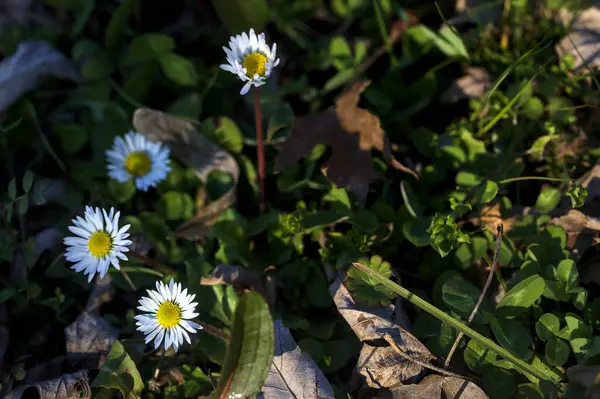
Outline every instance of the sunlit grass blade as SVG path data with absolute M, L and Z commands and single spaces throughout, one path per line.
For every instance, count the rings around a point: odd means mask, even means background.
M 438 319 L 442 322 L 452 327 L 477 342 L 485 348 L 494 352 L 501 357 L 513 363 L 516 368 L 524 374 L 528 374 L 541 380 L 549 380 L 556 383 L 562 381 L 563 375 L 557 372 L 550 375 L 543 372 L 533 367 L 529 364 L 513 355 L 508 351 L 464 324 L 416 295 L 373 270 L 358 263 L 352 265 L 374 280 L 383 285 L 407 301 L 411 303 Z

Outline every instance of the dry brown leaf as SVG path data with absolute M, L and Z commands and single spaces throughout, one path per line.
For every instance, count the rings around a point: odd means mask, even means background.
M 234 158 L 226 151 L 222 149 L 200 133 L 191 122 L 185 119 L 147 108 L 141 108 L 136 110 L 133 116 L 133 124 L 138 131 L 153 141 L 161 141 L 169 147 L 173 155 L 187 167 L 195 170 L 203 182 L 213 170 L 219 170 L 231 174 L 234 182 L 234 188 L 215 201 L 198 209 L 195 217 L 178 228 L 175 233 L 177 236 L 196 241 L 202 238 L 207 232 L 208 227 L 214 223 L 222 212 L 232 206 L 235 201 L 235 190 L 239 177 L 239 168 Z
M 447 398 L 456 399 L 488 399 L 488 397 L 481 388 L 474 383 L 460 378 L 452 377 L 446 377 L 438 375 L 428 375 L 419 384 L 405 385 L 395 387 L 388 391 L 381 392 L 378 397 L 380 399 L 420 399 L 424 398 L 431 399 L 443 399 Z
M 467 69 L 467 74 L 460 78 L 454 81 L 452 85 L 441 95 L 441 101 L 445 103 L 453 103 L 463 99 L 472 99 L 481 97 L 493 86 L 493 80 L 491 76 L 484 68 L 476 67 L 471 67 Z
M 417 363 L 429 364 L 435 357 L 417 338 L 391 320 L 391 316 L 394 312 L 393 306 L 383 307 L 371 307 L 357 305 L 343 283 L 345 276 L 338 274 L 329 288 L 330 293 L 339 312 L 363 344 L 357 367 L 358 374 L 362 375 L 367 385 L 373 388 L 388 388 L 400 382 L 405 383 L 419 378 L 426 373 L 426 369 Z M 383 339 L 386 334 L 390 335 L 406 357 L 399 355 L 391 346 L 381 346 L 375 347 L 369 344 Z M 407 356 L 416 361 L 408 361 Z
M 567 234 L 567 248 L 572 249 L 574 254 L 580 257 L 593 243 L 596 235 L 600 230 L 600 220 L 598 219 L 589 217 L 577 210 L 572 209 L 565 215 L 556 217 L 551 220 L 551 223 L 562 227 Z
M 560 161 L 566 158 L 576 156 L 580 154 L 585 150 L 586 146 L 587 138 L 586 134 L 581 130 L 577 135 L 573 137 L 573 135 L 561 134 L 557 141 L 553 141 L 554 153 L 554 158 Z
M 76 398 L 87 399 L 91 398 L 91 394 L 90 379 L 87 371 L 81 371 L 76 373 L 63 375 L 55 379 L 40 382 L 28 385 L 21 386 L 4 398 L 9 399 L 20 399 L 23 397 L 36 397 L 40 399 L 69 399 Z
M 242 292 L 246 289 L 251 288 L 260 293 L 266 298 L 269 303 L 273 303 L 275 299 L 275 292 L 270 278 L 265 278 L 254 271 L 246 269 L 242 267 L 224 264 L 220 264 L 213 270 L 212 277 L 201 277 L 200 284 L 205 286 L 218 285 L 230 285 L 238 292 Z
M 587 366 L 577 365 L 566 369 L 567 375 L 570 382 L 581 385 L 587 389 L 585 399 L 600 399 L 600 366 L 596 365 Z
M 295 118 L 291 137 L 280 146 L 280 151 L 275 160 L 275 170 L 281 170 L 296 163 L 301 158 L 309 155 L 316 144 L 325 144 L 330 146 L 332 152 L 331 156 L 324 166 L 323 171 L 330 180 L 339 187 L 345 188 L 352 192 L 361 203 L 365 202 L 370 183 L 382 176 L 373 170 L 371 150 L 376 149 L 383 153 L 383 158 L 395 168 L 418 178 L 415 172 L 405 167 L 392 156 L 390 146 L 382 128 L 378 117 L 366 110 L 357 106 L 361 94 L 370 83 L 370 81 L 356 83 L 336 101 L 336 105 L 322 112 L 302 117 Z
M 503 219 L 501 211 L 501 206 L 499 202 L 492 205 L 486 205 L 482 207 L 479 218 L 472 219 L 474 226 L 483 226 L 488 229 L 491 233 L 496 234 L 498 230 L 498 225 L 503 224 L 503 230 L 506 234 L 511 231 L 516 221 L 516 216 L 512 216 L 508 218 Z
M 570 32 L 556 45 L 556 50 L 562 60 L 567 54 L 573 56 L 575 60 L 571 69 L 577 73 L 586 73 L 591 69 L 600 68 L 600 6 L 593 6 L 581 12 L 572 24 Z

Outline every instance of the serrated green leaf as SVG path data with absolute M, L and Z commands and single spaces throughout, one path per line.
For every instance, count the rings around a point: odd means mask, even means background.
M 268 305 L 262 296 L 255 292 L 248 292 L 241 297 L 235 312 L 233 326 L 225 360 L 216 393 L 220 397 L 228 397 L 233 396 L 243 398 L 255 397 L 260 391 L 269 371 L 274 354 L 274 334 L 273 321 L 270 314 Z
M 430 233 L 431 246 L 439 253 L 441 257 L 445 257 L 447 255 L 455 248 L 461 244 L 470 242 L 469 236 L 464 233 L 462 233 L 451 216 L 444 217 L 437 214 L 433 219 L 429 228 L 427 231 Z
M 587 191 L 580 183 L 575 183 L 566 193 L 569 197 L 571 201 L 572 208 L 578 208 L 584 205 L 586 199 L 588 195 Z

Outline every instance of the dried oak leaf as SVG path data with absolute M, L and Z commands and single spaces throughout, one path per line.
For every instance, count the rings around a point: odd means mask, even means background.
M 333 183 L 354 193 L 356 197 L 361 203 L 365 202 L 370 182 L 382 177 L 373 170 L 371 152 L 374 148 L 383 153 L 385 160 L 395 168 L 419 178 L 415 172 L 404 166 L 393 157 L 389 143 L 381 126 L 379 118 L 368 111 L 358 107 L 359 97 L 371 81 L 357 82 L 347 91 L 340 96 L 335 105 L 322 112 L 294 119 L 292 136 L 280 146 L 280 151 L 275 160 L 275 170 L 281 170 L 296 163 L 301 158 L 310 154 L 316 144 L 325 144 L 331 147 L 332 155 L 324 165 L 323 172 Z
M 498 230 L 498 225 L 503 224 L 503 231 L 506 233 L 510 232 L 514 226 L 517 218 L 515 215 L 508 218 L 503 218 L 502 215 L 500 202 L 492 205 L 486 205 L 481 209 L 479 218 L 472 219 L 475 226 L 483 226 L 488 229 L 491 233 L 496 234 Z
M 472 99 L 481 97 L 493 86 L 493 80 L 491 76 L 484 68 L 478 67 L 471 67 L 467 69 L 467 74 L 460 78 L 456 79 L 450 87 L 442 94 L 440 99 L 444 103 L 453 103 L 465 99 Z
M 146 108 L 138 108 L 133 115 L 133 124 L 136 129 L 152 141 L 160 141 L 169 147 L 173 156 L 183 163 L 187 167 L 194 170 L 203 182 L 213 170 L 218 170 L 226 172 L 232 176 L 234 183 L 233 188 L 218 199 L 198 209 L 194 218 L 185 223 L 174 232 L 178 236 L 195 241 L 200 239 L 207 233 L 208 229 L 218 218 L 221 213 L 233 205 L 235 201 L 235 190 L 239 177 L 239 167 L 233 157 L 226 151 L 215 144 L 197 130 L 192 122 L 183 118 Z
M 585 72 L 589 69 L 600 68 L 600 6 L 593 6 L 581 12 L 572 24 L 570 31 L 556 46 L 556 50 L 562 60 L 567 54 L 573 56 L 575 60 L 571 69 L 577 73 Z
M 423 398 L 432 399 L 452 398 L 469 399 L 488 399 L 488 397 L 481 388 L 471 381 L 455 377 L 446 377 L 438 375 L 428 375 L 419 384 L 405 385 L 401 385 L 393 388 L 388 391 L 383 391 L 378 395 L 378 399 L 419 399 Z
M 580 211 L 571 209 L 566 215 L 553 218 L 550 223 L 561 226 L 567 234 L 567 247 L 572 250 L 575 255 L 580 256 L 593 244 L 595 236 L 600 230 L 600 220 L 596 218 L 592 218 L 587 216 Z
M 409 332 L 390 319 L 394 312 L 392 304 L 387 307 L 377 306 L 361 306 L 356 303 L 343 283 L 345 276 L 338 274 L 329 288 L 330 293 L 339 312 L 363 344 L 357 365 L 357 370 L 370 388 L 388 388 L 400 382 L 404 384 L 416 381 L 425 374 L 427 370 L 415 362 L 407 360 L 406 356 L 421 363 L 430 363 L 435 357 L 420 341 Z M 385 334 L 390 334 L 399 348 L 403 350 L 406 357 L 400 356 L 391 346 L 373 346 L 369 343 L 382 340 Z

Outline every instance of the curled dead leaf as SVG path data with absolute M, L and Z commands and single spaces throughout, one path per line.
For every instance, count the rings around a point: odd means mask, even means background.
M 264 277 L 256 272 L 242 267 L 224 264 L 220 264 L 214 269 L 211 277 L 201 277 L 200 284 L 205 286 L 225 284 L 230 285 L 238 292 L 242 292 L 249 288 L 253 289 L 263 295 L 269 303 L 273 303 L 275 299 L 275 292 L 272 281 L 270 277 Z
M 479 218 L 472 219 L 473 224 L 476 226 L 483 226 L 493 234 L 496 234 L 498 230 L 498 225 L 503 224 L 503 231 L 506 233 L 512 230 L 517 219 L 516 215 L 504 218 L 501 211 L 501 206 L 499 202 L 492 205 L 484 205 L 481 209 Z M 521 215 L 525 215 L 529 212 L 529 208 L 523 208 L 521 214 Z
M 294 119 L 292 136 L 280 146 L 280 151 L 275 160 L 275 170 L 281 170 L 296 163 L 301 158 L 309 155 L 316 144 L 325 144 L 331 147 L 332 154 L 323 167 L 323 171 L 330 180 L 339 187 L 345 188 L 352 192 L 361 203 L 365 202 L 370 183 L 382 176 L 373 170 L 371 150 L 375 149 L 382 152 L 384 159 L 395 168 L 418 178 L 416 173 L 403 165 L 394 158 L 388 141 L 381 126 L 379 118 L 368 111 L 357 106 L 360 96 L 371 81 L 356 83 L 347 91 L 340 96 L 335 105 L 322 112 Z
M 493 80 L 491 76 L 484 68 L 476 67 L 467 68 L 467 73 L 463 77 L 456 79 L 450 87 L 442 94 L 440 99 L 444 103 L 453 103 L 465 99 L 472 99 L 481 97 L 486 94 L 493 84 Z
M 87 371 L 82 371 L 72 374 L 66 374 L 54 379 L 21 386 L 5 397 L 7 399 L 20 399 L 23 397 L 31 397 L 36 394 L 38 399 L 67 399 L 78 398 L 87 399 L 91 398 L 91 394 L 90 379 Z
M 388 388 L 400 382 L 404 384 L 416 381 L 428 371 L 420 364 L 429 364 L 435 357 L 420 341 L 409 332 L 391 320 L 394 310 L 392 305 L 386 307 L 358 306 L 343 283 L 345 276 L 338 274 L 329 288 L 330 293 L 339 312 L 363 344 L 357 366 L 357 370 L 370 388 Z M 392 346 L 373 346 L 374 342 L 381 341 L 388 333 L 405 356 L 401 356 Z
M 233 157 L 226 151 L 216 145 L 198 131 L 191 122 L 185 119 L 147 108 L 141 108 L 136 110 L 133 116 L 133 124 L 138 131 L 153 141 L 161 141 L 169 147 L 173 155 L 187 167 L 195 170 L 200 179 L 204 182 L 212 171 L 217 170 L 227 172 L 233 177 L 234 187 L 220 198 L 197 210 L 195 217 L 182 225 L 174 232 L 177 236 L 186 238 L 195 241 L 200 239 L 207 233 L 207 228 L 213 224 L 221 213 L 235 203 L 235 190 L 240 174 L 239 167 Z
M 438 375 L 428 375 L 421 382 L 417 384 L 397 386 L 388 391 L 381 392 L 378 397 L 380 399 L 419 399 L 423 398 L 432 399 L 454 398 L 467 399 L 488 399 L 488 397 L 481 388 L 474 383 L 457 377 L 446 377 Z
M 567 247 L 573 251 L 573 253 L 579 257 L 593 244 L 596 236 L 600 230 L 600 219 L 589 217 L 577 210 L 572 209 L 565 215 L 556 217 L 551 220 L 551 223 L 562 227 L 567 234 Z
M 333 389 L 322 372 L 311 357 L 301 351 L 294 340 L 289 330 L 283 326 L 282 320 L 275 320 L 274 324 L 275 342 L 275 352 L 272 364 L 267 377 L 262 388 L 262 396 L 266 399 L 300 398 L 311 399 L 334 399 Z
M 593 6 L 579 13 L 571 25 L 570 31 L 556 46 L 556 51 L 561 59 L 568 55 L 572 56 L 575 60 L 572 66 L 572 70 L 576 73 L 586 73 L 591 69 L 596 69 L 600 67 L 600 6 Z

